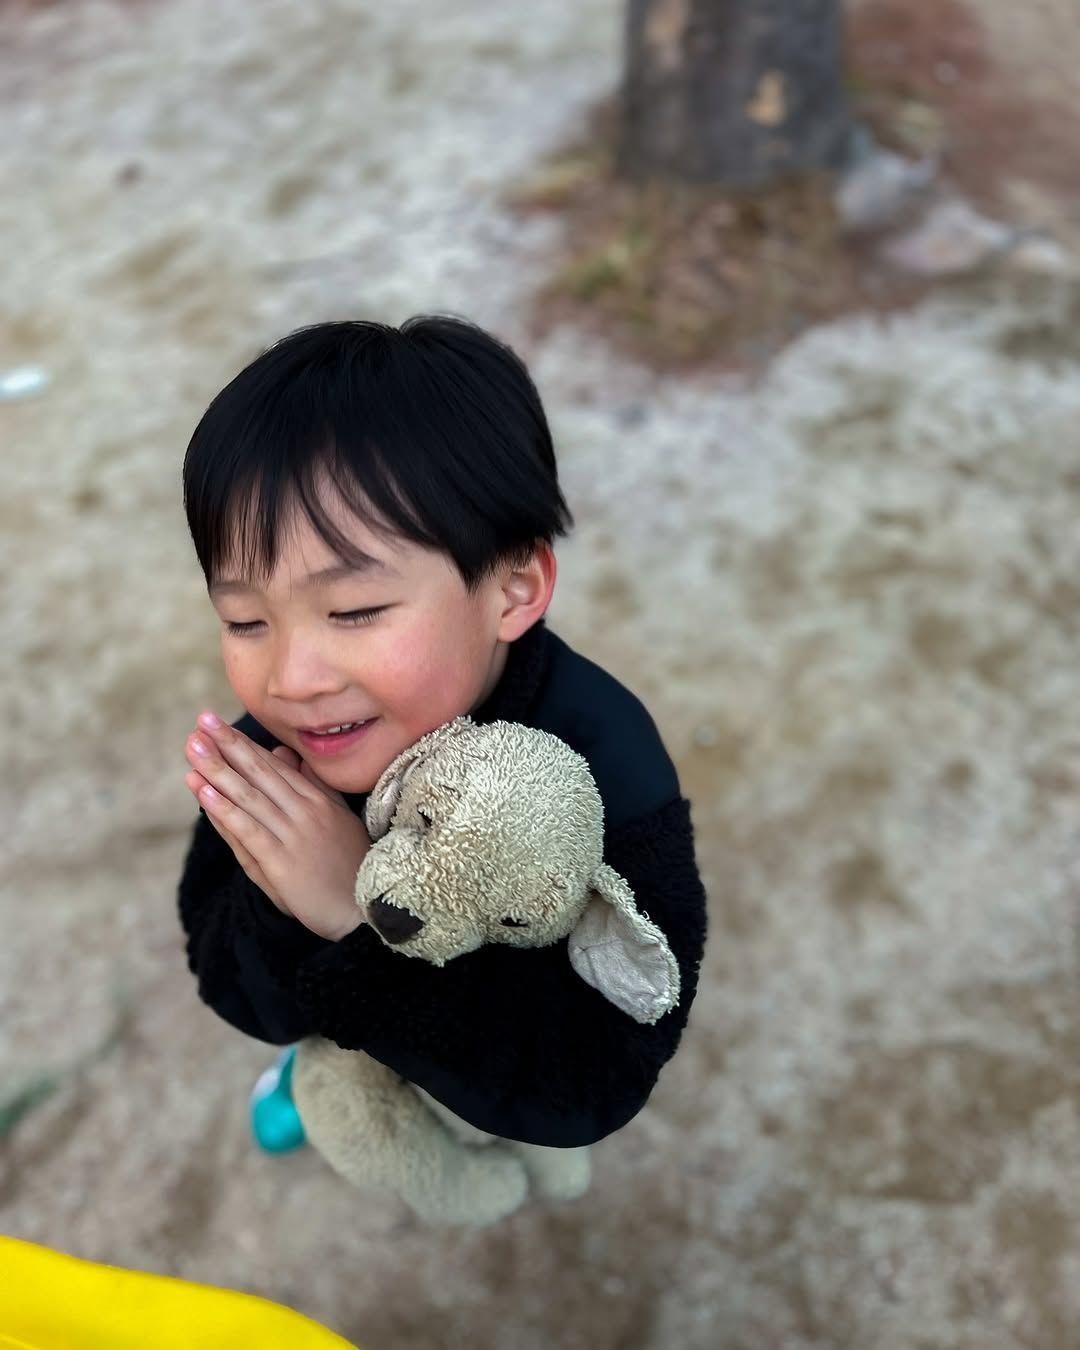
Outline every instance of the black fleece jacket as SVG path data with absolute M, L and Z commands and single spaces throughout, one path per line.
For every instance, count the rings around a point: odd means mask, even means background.
M 515 721 L 555 733 L 588 761 L 605 807 L 604 860 L 629 882 L 638 904 L 665 933 L 681 971 L 680 1003 L 653 1025 L 639 1024 L 577 976 L 567 956 L 567 939 L 533 950 L 490 943 L 439 968 L 391 950 L 366 923 L 337 942 L 322 938 L 276 908 L 246 874 L 200 808 L 179 884 L 178 897 L 188 961 L 202 999 L 227 1021 L 254 1038 L 281 1045 L 318 1033 L 345 1048 L 362 1050 L 421 1087 L 476 1127 L 509 1139 L 560 1147 L 591 1145 L 621 1127 L 639 1112 L 678 1045 L 694 1000 L 707 929 L 705 895 L 696 864 L 690 808 L 651 716 L 637 697 L 602 668 L 577 653 L 541 620 L 510 646 L 503 675 L 488 700 L 471 714 L 474 722 Z M 233 725 L 267 749 L 280 743 L 248 713 Z M 368 794 L 345 797 L 361 818 Z

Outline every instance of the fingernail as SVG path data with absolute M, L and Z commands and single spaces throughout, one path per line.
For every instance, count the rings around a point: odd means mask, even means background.
M 207 755 L 208 751 L 206 746 L 202 741 L 195 737 L 192 741 L 192 747 L 197 754 L 202 755 Z
M 199 715 L 198 720 L 200 724 L 209 729 L 218 729 L 222 724 L 221 720 L 211 712 L 206 712 Z

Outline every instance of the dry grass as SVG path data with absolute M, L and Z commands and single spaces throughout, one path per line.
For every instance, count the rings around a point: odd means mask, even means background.
M 565 246 L 550 277 L 536 295 L 532 323 L 537 336 L 566 320 L 601 333 L 621 349 L 665 372 L 711 366 L 759 369 L 788 342 L 815 324 L 846 313 L 904 309 L 926 294 L 930 284 L 883 266 L 868 245 L 843 233 L 832 199 L 833 183 L 828 175 L 806 177 L 751 194 L 657 180 L 638 184 L 619 179 L 613 163 L 620 99 L 617 93 L 595 106 L 580 137 L 560 149 L 536 175 L 507 195 L 507 205 L 519 211 L 557 212 L 565 222 Z M 1072 112 L 1021 100 L 1000 78 L 988 53 L 980 23 L 958 0 L 874 0 L 853 14 L 848 33 L 849 86 L 854 114 L 884 145 L 912 155 L 939 154 L 949 177 L 989 210 L 1000 204 L 998 188 L 1005 176 L 1027 171 L 1068 197 L 1076 120 Z

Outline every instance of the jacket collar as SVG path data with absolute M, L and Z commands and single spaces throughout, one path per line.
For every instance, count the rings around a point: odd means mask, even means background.
M 532 706 L 546 674 L 550 657 L 550 634 L 543 615 L 532 627 L 509 645 L 506 664 L 498 683 L 486 701 L 470 714 L 474 722 L 481 724 L 497 720 L 522 721 Z

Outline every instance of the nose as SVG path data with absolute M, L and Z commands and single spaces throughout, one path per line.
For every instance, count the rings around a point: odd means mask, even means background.
M 271 658 L 266 687 L 268 696 L 298 708 L 322 702 L 338 695 L 345 685 L 328 652 L 321 648 L 318 641 L 298 632 L 279 636 Z
M 423 921 L 406 909 L 394 905 L 384 899 L 385 893 L 370 902 L 368 908 L 370 922 L 388 943 L 397 944 L 405 941 L 416 935 L 424 926 Z

